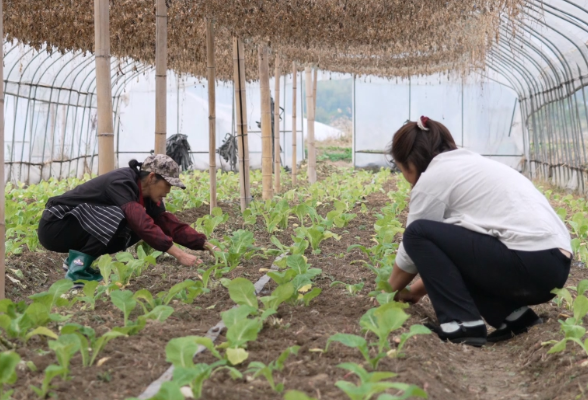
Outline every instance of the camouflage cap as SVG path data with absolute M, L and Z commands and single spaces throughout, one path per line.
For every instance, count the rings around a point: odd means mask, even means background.
M 141 167 L 141 171 L 153 172 L 163 177 L 170 185 L 185 189 L 186 187 L 179 178 L 180 169 L 177 163 L 169 156 L 162 154 L 148 156 L 144 161 Z

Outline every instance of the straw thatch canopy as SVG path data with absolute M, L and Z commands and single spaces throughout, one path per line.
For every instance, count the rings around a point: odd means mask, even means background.
M 286 1 L 252 0 L 170 0 L 168 11 L 168 65 L 171 70 L 206 77 L 205 17 L 215 20 L 217 77 L 222 80 L 232 80 L 232 36 L 241 37 L 245 44 L 248 79 L 257 79 L 257 45 L 268 44 L 273 52 L 280 52 L 283 66 L 295 61 L 302 65 L 309 63 L 318 64 L 324 70 L 386 76 L 402 76 L 483 66 L 487 48 L 497 39 L 498 24 L 514 20 L 524 0 L 290 0 Z M 39 48 L 44 44 L 63 52 L 73 50 L 94 51 L 93 0 L 7 0 L 4 6 L 4 21 L 7 38 Z M 115 56 L 153 64 L 155 59 L 155 2 L 143 0 L 112 0 L 110 6 L 111 53 Z

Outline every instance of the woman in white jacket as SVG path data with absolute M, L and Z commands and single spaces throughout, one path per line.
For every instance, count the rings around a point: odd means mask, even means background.
M 513 169 L 464 149 L 458 149 L 450 133 L 443 124 L 422 116 L 417 122 L 408 122 L 394 134 L 390 155 L 412 186 L 407 225 L 390 281 L 398 300 L 417 303 L 425 294 L 429 295 L 440 325 L 431 327 L 442 339 L 476 346 L 508 339 L 543 321 L 528 306 L 546 302 L 553 298 L 552 289 L 563 287 L 568 277 L 572 256 L 569 232 L 546 199 L 528 179 Z M 483 319 L 497 330 L 488 335 Z M 407 286 L 418 273 L 421 277 L 408 290 Z

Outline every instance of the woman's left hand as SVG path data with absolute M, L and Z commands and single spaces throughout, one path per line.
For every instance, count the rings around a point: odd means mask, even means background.
M 221 251 L 221 249 L 211 243 L 207 242 L 205 242 L 204 247 L 209 253 L 212 257 L 215 257 L 215 252 Z

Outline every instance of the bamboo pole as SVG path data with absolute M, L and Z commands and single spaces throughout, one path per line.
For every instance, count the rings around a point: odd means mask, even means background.
M 96 85 L 97 99 L 97 131 L 99 151 L 98 153 L 99 171 L 100 175 L 114 170 L 114 133 L 112 113 L 112 96 L 110 62 L 109 8 L 109 0 L 94 0 L 95 40 Z
M 281 189 L 280 176 L 281 169 L 280 154 L 280 85 L 280 59 L 279 54 L 276 54 L 275 61 L 275 71 L 274 75 L 275 81 L 275 91 L 274 95 L 275 99 L 274 106 L 274 174 L 274 192 L 279 193 Z
M 269 78 L 268 49 L 266 45 L 260 45 L 258 48 L 260 85 L 261 103 L 261 126 L 262 148 L 262 198 L 265 200 L 273 198 L 272 177 L 272 161 L 271 120 L 271 110 L 270 97 Z
M 216 121 L 215 104 L 216 100 L 215 93 L 215 84 L 216 80 L 215 73 L 215 60 L 214 37 L 214 31 L 213 22 L 207 19 L 206 24 L 207 61 L 208 94 L 209 110 L 209 164 L 210 186 L 210 211 L 212 215 L 213 208 L 217 206 L 217 193 L 216 170 Z
M 307 66 L 305 69 L 306 81 L 305 83 L 306 87 L 306 96 L 307 102 L 306 106 L 307 112 L 307 126 L 308 124 L 307 133 L 308 159 L 308 179 L 310 184 L 316 183 L 316 158 L 314 132 L 314 120 L 315 116 L 314 107 L 314 103 L 313 84 L 311 72 L 311 67 Z
M 297 135 L 296 122 L 297 112 L 296 102 L 297 80 L 297 73 L 296 64 L 294 61 L 292 64 L 293 72 L 293 76 L 292 113 L 292 183 L 294 187 L 297 183 L 296 179 L 297 167 L 297 153 L 296 155 L 297 147 Z
M 167 90 L 166 86 L 167 60 L 167 11 L 166 0 L 156 0 L 156 94 L 155 146 L 154 149 L 155 154 L 166 154 L 166 138 L 167 124 L 166 118 L 167 106 Z
M 0 203 L 0 300 L 5 298 L 5 226 L 5 186 L 4 155 L 4 80 L 0 78 L 0 149 L 3 149 L 0 152 Z M 0 37 L 4 37 L 3 32 L 3 17 L 2 2 L 0 2 Z M 3 64 L 4 52 L 0 50 L 0 77 L 3 77 Z
M 248 140 L 247 117 L 245 77 L 244 52 L 242 43 L 238 38 L 233 38 L 233 56 L 234 78 L 235 101 L 237 125 L 237 140 L 239 163 L 239 176 L 241 200 L 241 211 L 243 212 L 248 206 L 250 197 L 249 176 L 249 155 Z
M 315 67 L 314 69 L 313 92 L 313 99 L 314 115 L 316 115 L 316 109 L 317 89 L 317 77 L 318 67 Z

